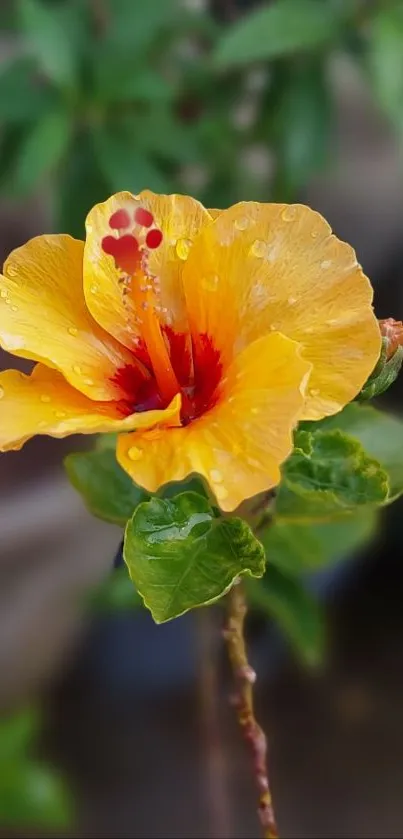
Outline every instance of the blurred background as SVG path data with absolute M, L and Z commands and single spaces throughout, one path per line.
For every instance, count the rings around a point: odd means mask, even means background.
M 84 217 L 92 205 L 119 189 L 189 192 L 211 207 L 225 207 L 239 200 L 304 201 L 323 213 L 339 236 L 351 242 L 375 287 L 378 317 L 403 317 L 403 2 L 397 0 L 280 0 L 0 0 L 0 248 L 2 256 L 40 232 L 61 231 L 82 237 Z M 217 712 L 228 758 L 217 757 L 230 806 L 222 802 L 219 828 L 205 775 L 209 757 L 202 721 L 198 659 L 221 615 L 187 617 L 158 628 L 139 607 L 120 572 L 108 575 L 122 536 L 118 528 L 93 519 L 68 483 L 61 464 L 64 454 L 92 443 L 80 438 L 58 441 L 37 437 L 20 452 L 0 456 L 0 836 L 161 837 L 258 837 L 247 760 L 226 700 L 228 678 L 222 666 Z M 347 557 L 342 553 L 330 567 L 307 581 L 323 605 L 326 653 L 320 666 L 312 669 L 267 616 L 253 615 L 249 625 L 252 660 L 260 670 L 257 697 L 259 716 L 270 733 L 272 783 L 283 837 L 403 837 L 403 640 L 402 503 L 386 512 L 372 540 Z M 384 399 L 388 407 L 403 414 L 402 381 Z M 0 364 L 27 370 L 30 365 L 1 353 Z

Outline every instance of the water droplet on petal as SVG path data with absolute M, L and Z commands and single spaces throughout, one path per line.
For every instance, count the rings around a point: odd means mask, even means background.
M 52 402 L 51 401 L 51 397 L 47 394 L 42 394 L 40 397 L 41 402 L 46 403 Z
M 216 291 L 218 286 L 219 278 L 217 275 L 209 275 L 202 278 L 201 283 L 202 287 L 207 291 Z
M 221 501 L 225 500 L 228 496 L 228 492 L 225 488 L 224 486 L 219 485 L 215 487 L 215 493 L 217 500 Z
M 5 302 L 6 305 L 11 305 L 11 300 L 8 298 L 6 298 L 4 302 Z
M 5 289 L 1 289 L 0 292 L 0 297 L 4 299 L 6 299 L 8 296 L 8 291 Z
M 89 378 L 84 378 L 83 381 L 83 383 L 89 386 L 92 386 L 94 383 L 93 379 Z
M 72 367 L 73 372 L 77 375 L 81 375 L 82 374 L 82 370 L 80 366 L 76 364 Z
M 73 336 L 77 336 L 78 332 L 78 328 L 72 326 L 68 328 L 68 330 L 69 334 Z
M 281 213 L 281 216 L 284 221 L 292 221 L 296 218 L 297 214 L 297 207 L 294 205 L 289 205 L 285 207 Z
M 66 412 L 62 411 L 56 411 L 55 414 L 56 418 L 57 418 L 61 419 L 66 417 L 67 416 Z
M 209 473 L 210 478 L 212 482 L 217 483 L 221 483 L 223 480 L 223 476 L 222 474 L 219 470 L 215 469 L 211 469 Z
M 311 230 L 311 237 L 312 239 L 316 239 L 318 236 L 318 232 L 317 230 L 313 230 L 312 232 Z
M 243 231 L 247 229 L 250 223 L 250 219 L 247 217 L 243 217 L 236 219 L 234 223 L 235 227 L 240 231 Z
M 98 286 L 97 284 L 93 284 L 90 286 L 90 290 L 92 294 L 96 294 L 98 291 Z
M 14 305 L 13 306 L 12 304 L 11 309 L 13 312 L 17 312 L 18 311 L 18 307 Z
M 317 397 L 320 393 L 319 389 L 311 388 L 309 391 L 309 395 L 312 397 Z
M 18 273 L 17 269 L 10 265 L 7 269 L 6 275 L 10 277 L 16 277 Z
M 0 399 L 4 397 L 5 393 L 4 388 L 0 386 Z
M 289 305 L 293 305 L 297 302 L 297 298 L 290 296 L 289 298 L 288 296 L 287 302 Z
M 320 265 L 321 269 L 325 270 L 327 269 L 331 266 L 332 262 L 331 260 L 323 260 Z
M 255 240 L 251 247 L 251 254 L 258 258 L 262 258 L 266 256 L 267 250 L 267 243 L 262 240 Z
M 128 451 L 128 456 L 130 460 L 135 461 L 139 460 L 141 459 L 143 455 L 143 451 L 137 447 L 136 446 L 132 446 Z
M 188 257 L 192 243 L 191 240 L 182 238 L 177 241 L 176 246 L 176 253 L 178 258 L 185 261 Z

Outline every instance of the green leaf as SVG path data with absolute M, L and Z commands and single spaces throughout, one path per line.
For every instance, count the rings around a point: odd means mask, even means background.
M 182 124 L 168 107 L 155 107 L 151 109 L 138 120 L 133 121 L 132 135 L 139 147 L 146 153 L 154 154 L 162 159 L 178 163 L 194 163 L 200 161 L 200 150 L 197 133 L 193 124 Z
M 32 709 L 25 709 L 0 720 L 0 764 L 4 763 L 8 763 L 12 760 L 24 755 L 29 747 L 39 728 L 39 721 L 38 714 Z
M 392 121 L 396 124 L 400 131 L 403 131 L 403 10 L 401 4 L 379 4 L 379 8 L 373 16 L 370 23 L 367 59 L 374 92 L 382 108 Z
M 124 525 L 131 516 L 138 504 L 149 498 L 149 494 L 135 484 L 129 476 L 118 464 L 114 450 L 110 449 L 99 449 L 89 452 L 68 454 L 64 461 L 69 480 L 82 496 L 87 507 L 94 516 L 119 525 Z
M 117 437 L 118 437 L 117 433 L 102 433 L 96 438 L 95 445 L 96 450 L 102 451 L 106 449 L 116 451 Z
M 325 648 L 325 637 L 323 615 L 317 602 L 306 590 L 300 581 L 289 577 L 282 573 L 279 569 L 269 566 L 263 579 L 258 581 L 253 580 L 247 581 L 247 589 L 250 603 L 258 610 L 274 619 L 304 661 L 311 666 L 317 666 L 323 659 Z
M 369 405 L 353 403 L 346 406 L 343 411 L 338 414 L 321 421 L 320 428 L 324 430 L 340 429 L 358 440 L 371 457 L 376 458 L 387 473 L 390 487 L 389 492 L 389 500 L 393 500 L 403 493 L 403 421 L 385 412 L 380 411 Z
M 326 72 L 326 64 L 322 58 L 311 57 L 284 69 L 282 84 L 272 92 L 275 98 L 274 107 L 270 109 L 269 121 L 274 119 L 273 132 L 273 140 L 277 155 L 277 164 L 281 172 L 281 178 L 287 182 L 287 189 L 297 190 L 306 184 L 310 177 L 324 166 L 327 161 L 330 141 L 332 134 L 332 100 Z
M 139 7 L 138 3 L 131 0 L 109 0 L 108 30 L 107 34 L 109 43 L 119 50 L 130 50 L 133 54 L 148 47 L 156 37 L 160 35 L 179 18 L 182 11 L 180 0 L 148 0 Z
M 55 111 L 45 116 L 30 129 L 19 149 L 19 156 L 11 180 L 12 188 L 14 195 L 22 196 L 30 193 L 40 181 L 59 165 L 69 145 L 71 134 L 70 114 L 63 111 Z
M 380 360 L 373 373 L 370 377 L 357 398 L 360 401 L 365 401 L 376 397 L 387 391 L 397 378 L 401 370 L 403 362 L 403 347 L 399 346 L 392 356 L 388 359 L 382 355 Z
M 66 789 L 60 778 L 51 770 L 34 760 L 30 754 L 39 730 L 39 716 L 34 709 L 25 709 L 1 720 L 0 725 L 0 823 L 5 827 L 29 826 L 57 828 L 67 826 L 71 820 L 71 801 Z
M 59 174 L 56 214 L 58 229 L 65 233 L 69 233 L 79 239 L 85 239 L 85 219 L 89 211 L 95 204 L 105 200 L 110 193 L 110 189 L 104 179 L 94 155 L 93 146 L 87 132 L 79 132 L 73 138 L 70 151 Z
M 64 784 L 54 771 L 39 763 L 26 761 L 8 765 L 7 768 L 0 767 L 0 822 L 5 826 L 21 826 L 55 828 L 67 827 L 71 821 L 71 802 Z
M 213 56 L 215 68 L 225 69 L 255 61 L 266 60 L 322 47 L 338 37 L 341 27 L 341 22 L 331 5 L 320 0 L 275 0 L 270 5 L 257 9 L 236 23 L 223 35 Z
M 32 61 L 25 58 L 5 63 L 0 67 L 0 121 L 13 124 L 25 123 L 42 118 L 43 114 L 54 108 L 58 98 L 56 92 L 49 87 L 41 80 L 35 77 Z
M 277 495 L 275 511 L 277 517 L 296 520 L 307 517 L 315 521 L 350 512 L 361 506 L 384 504 L 388 496 L 388 476 L 377 461 L 370 457 L 358 441 L 339 430 L 319 430 L 315 433 L 299 432 L 296 436 L 296 449 L 283 467 L 283 476 Z
M 70 87 L 74 84 L 76 75 L 76 32 L 66 25 L 66 17 L 65 10 L 54 5 L 48 6 L 41 0 L 19 0 L 19 11 L 21 26 L 27 38 L 29 47 L 32 53 L 36 58 L 40 67 L 51 80 L 60 85 Z
M 265 561 L 263 548 L 244 521 L 236 518 L 228 519 L 221 518 L 204 497 L 188 491 L 171 500 L 153 498 L 138 507 L 126 528 L 124 554 L 131 578 L 157 623 L 161 623 L 183 614 L 193 608 L 214 602 L 226 593 L 238 577 L 245 574 L 259 577 L 263 574 Z
M 163 174 L 154 163 L 146 151 L 141 149 L 133 143 L 133 131 L 128 131 L 124 125 L 109 126 L 94 132 L 94 149 L 98 164 L 105 179 L 111 191 L 116 192 L 122 190 L 126 190 L 136 193 L 146 188 L 159 192 L 169 191 L 169 186 Z
M 92 73 L 97 102 L 116 104 L 127 102 L 154 104 L 168 101 L 173 97 L 174 86 L 153 69 L 142 64 L 136 51 L 131 50 L 127 52 L 116 49 L 115 45 L 101 42 L 94 45 L 92 57 Z
M 108 612 L 120 612 L 133 611 L 143 605 L 140 597 L 135 589 L 125 566 L 114 570 L 92 595 L 91 600 L 92 606 L 95 610 L 103 613 Z
M 301 523 L 274 520 L 259 536 L 266 551 L 267 561 L 288 574 L 299 576 L 305 572 L 315 571 L 334 564 L 351 556 L 364 546 L 373 537 L 377 523 L 377 514 L 372 510 L 366 510 L 357 514 L 349 515 L 337 520 L 313 524 L 309 522 Z

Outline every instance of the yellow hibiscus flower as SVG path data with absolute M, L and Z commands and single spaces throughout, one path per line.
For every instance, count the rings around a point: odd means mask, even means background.
M 93 208 L 87 219 L 85 244 L 66 235 L 41 235 L 14 251 L 5 263 L 0 292 L 0 343 L 9 352 L 38 362 L 30 377 L 11 369 L 0 374 L 0 449 L 19 449 L 35 433 L 61 437 L 74 433 L 118 432 L 117 457 L 122 467 L 149 492 L 195 471 L 207 478 L 223 510 L 233 510 L 242 500 L 278 484 L 281 464 L 292 449 L 292 431 L 299 419 L 317 419 L 335 413 L 355 397 L 374 368 L 381 350 L 380 330 L 372 308 L 372 290 L 350 247 L 336 239 L 321 215 L 302 205 L 240 203 L 224 211 L 207 210 L 194 199 L 182 195 L 158 196 L 146 190 L 137 196 L 124 192 Z

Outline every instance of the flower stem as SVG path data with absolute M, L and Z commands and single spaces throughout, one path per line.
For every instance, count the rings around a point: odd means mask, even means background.
M 255 780 L 258 792 L 258 812 L 263 831 L 263 839 L 278 839 L 278 832 L 273 809 L 267 767 L 267 740 L 264 732 L 256 720 L 254 712 L 253 688 L 256 678 L 256 674 L 248 662 L 244 632 L 244 625 L 247 612 L 247 605 L 242 584 L 238 583 L 232 588 L 227 597 L 228 603 L 228 614 L 226 626 L 223 633 L 226 641 L 231 666 L 236 686 L 236 693 L 234 699 L 238 720 L 251 753 Z
M 206 807 L 208 811 L 210 832 L 212 839 L 227 839 L 233 834 L 228 791 L 228 776 L 226 760 L 222 740 L 222 730 L 220 720 L 218 669 L 218 648 L 219 636 L 214 609 L 210 607 L 198 610 L 197 621 L 197 631 L 199 651 L 199 700 L 202 731 L 205 788 L 206 792 Z

